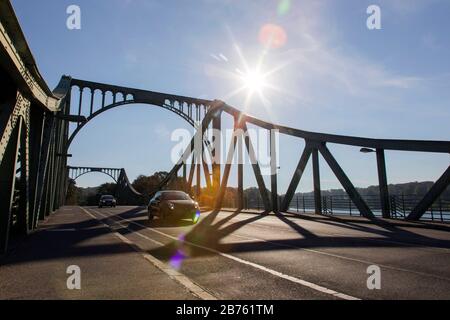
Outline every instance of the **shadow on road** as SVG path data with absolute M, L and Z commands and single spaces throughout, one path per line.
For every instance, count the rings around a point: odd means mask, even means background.
M 414 232 L 416 230 L 426 230 L 433 229 L 449 232 L 450 228 L 446 226 L 431 227 L 421 223 L 408 223 L 395 221 L 354 219 L 324 216 L 261 213 L 245 214 L 244 219 L 234 219 L 241 215 L 240 211 L 226 213 L 212 212 L 205 215 L 198 224 L 193 224 L 190 220 L 172 221 L 164 221 L 157 219 L 149 222 L 144 208 L 137 207 L 121 212 L 108 212 L 108 217 L 101 218 L 96 214 L 100 221 L 113 227 L 114 231 L 124 235 L 150 228 L 171 228 L 184 227 L 178 241 L 173 241 L 162 247 L 149 251 L 149 253 L 161 259 L 168 260 L 180 253 L 187 257 L 194 257 L 214 254 L 218 251 L 223 253 L 292 250 L 304 248 L 346 248 L 409 247 L 427 246 L 441 248 L 450 248 L 450 241 Z M 63 223 L 59 225 L 44 226 L 44 230 L 21 240 L 12 253 L 0 260 L 0 265 L 21 263 L 32 261 L 78 256 L 92 256 L 110 254 L 121 254 L 132 251 L 132 247 L 122 244 L 113 245 L 96 243 L 91 240 L 111 232 L 109 228 L 100 224 L 94 218 L 75 223 Z M 246 226 L 266 217 L 274 217 L 299 234 L 298 238 L 282 239 L 266 241 L 245 241 L 229 243 L 223 243 L 223 239 Z M 346 229 L 352 232 L 357 231 L 364 232 L 364 237 L 347 235 L 334 235 L 339 227 L 339 234 L 345 233 Z M 329 231 L 326 236 L 319 236 L 310 229 L 324 228 Z M 61 232 L 57 242 L 54 236 Z M 263 232 L 271 232 L 270 228 L 265 228 Z M 103 212 L 94 208 L 94 212 Z

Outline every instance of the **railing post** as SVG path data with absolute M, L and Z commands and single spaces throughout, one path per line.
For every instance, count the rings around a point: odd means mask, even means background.
M 391 212 L 395 219 L 396 217 L 397 219 L 396 206 L 396 197 L 397 196 L 394 195 L 390 196 L 390 204 Z
M 352 216 L 352 208 L 351 204 L 352 204 L 350 197 L 348 202 L 349 204 L 349 208 L 350 216 Z
M 333 215 L 333 205 L 332 194 L 330 197 L 330 203 L 331 215 Z
M 405 202 L 404 195 L 403 193 L 402 196 L 402 208 L 404 216 L 406 216 Z

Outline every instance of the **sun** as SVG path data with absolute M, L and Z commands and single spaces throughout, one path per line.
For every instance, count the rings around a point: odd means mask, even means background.
M 269 113 L 272 105 L 269 97 L 275 92 L 285 95 L 290 95 L 284 88 L 279 85 L 279 80 L 275 81 L 274 76 L 293 62 L 290 60 L 281 61 L 271 68 L 267 68 L 269 63 L 266 61 L 269 57 L 269 51 L 267 47 L 255 57 L 250 60 L 255 63 L 251 65 L 244 55 L 239 46 L 233 41 L 233 45 L 240 64 L 229 66 L 232 68 L 217 68 L 218 74 L 233 81 L 236 85 L 232 91 L 226 93 L 220 98 L 224 101 L 228 100 L 238 95 L 245 94 L 245 99 L 241 108 L 245 112 L 252 104 L 253 99 L 257 98 Z M 226 57 L 222 54 L 218 56 L 214 55 L 214 59 L 223 63 L 231 64 L 233 60 Z
M 249 91 L 249 93 L 260 92 L 262 92 L 263 88 L 267 86 L 265 74 L 257 70 L 248 70 L 248 71 L 240 75 L 241 80 L 245 89 Z

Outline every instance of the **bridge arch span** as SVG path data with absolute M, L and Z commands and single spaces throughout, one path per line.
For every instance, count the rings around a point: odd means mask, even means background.
M 189 117 L 178 109 L 174 107 L 167 105 L 159 106 L 161 105 L 155 105 L 151 103 L 147 102 L 140 102 L 133 100 L 126 100 L 114 103 L 99 109 L 86 118 L 86 122 L 80 123 L 71 134 L 68 140 L 67 145 L 67 150 L 75 138 L 80 131 L 90 122 L 95 118 L 107 111 L 116 108 L 129 105 L 138 104 L 145 105 L 153 107 L 160 107 L 169 111 L 179 116 L 193 127 L 195 128 L 195 123 L 193 119 Z
M 120 106 L 135 104 L 141 104 L 159 107 L 167 110 L 179 116 L 196 129 L 196 123 L 200 123 L 211 107 L 212 101 L 149 91 L 111 85 L 88 81 L 75 79 L 65 76 L 62 78 L 70 83 L 69 88 L 71 95 L 75 95 L 77 90 L 72 89 L 78 88 L 79 93 L 78 105 L 73 107 L 78 109 L 78 116 L 84 115 L 88 115 L 85 122 L 80 122 L 70 136 L 66 145 L 67 151 L 78 133 L 86 124 L 104 112 Z M 100 107 L 96 102 L 95 95 L 100 93 L 101 97 Z M 90 99 L 87 108 L 90 109 L 86 111 L 86 106 L 83 105 L 83 99 Z M 112 103 L 107 103 L 106 99 L 108 94 L 112 94 Z
M 68 169 L 69 174 L 69 178 L 75 181 L 76 180 L 81 177 L 87 174 L 94 173 L 100 173 L 110 177 L 117 185 L 119 177 L 122 169 L 110 168 L 103 168 L 81 167 L 73 167 L 69 166 Z
M 115 196 L 120 204 L 136 204 L 141 205 L 145 199 L 143 195 L 134 189 L 127 176 L 125 169 L 121 168 L 113 168 L 91 167 L 76 167 L 68 166 L 67 169 L 68 172 L 67 177 L 73 180 L 76 180 L 82 176 L 91 173 L 101 173 L 106 175 L 112 178 L 116 184 L 116 192 Z

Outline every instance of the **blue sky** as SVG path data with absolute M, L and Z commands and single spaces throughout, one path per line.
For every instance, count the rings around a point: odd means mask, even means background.
M 64 73 L 82 79 L 209 99 L 222 99 L 230 104 L 262 119 L 306 130 L 339 134 L 384 138 L 448 140 L 450 131 L 450 39 L 448 35 L 450 2 L 445 0 L 402 0 L 284 1 L 290 7 L 281 14 L 278 0 L 255 1 L 233 0 L 158 1 L 144 0 L 43 0 L 39 1 L 13 0 L 13 4 L 42 74 L 52 89 Z M 156 107 L 131 105 L 106 112 L 84 128 L 76 138 L 69 152 L 73 154 L 70 165 L 125 167 L 132 180 L 136 175 L 171 169 L 170 152 L 175 143 L 169 140 L 173 129 L 189 127 L 179 117 Z M 264 71 L 278 69 L 265 80 L 276 88 L 264 88 L 265 104 L 256 95 L 246 104 L 246 92 L 231 96 L 231 92 L 243 84 L 228 75 L 244 68 L 237 52 L 238 47 L 250 67 L 255 67 L 265 47 L 259 40 L 260 29 L 266 24 L 275 24 L 283 29 L 287 37 L 282 47 L 267 50 L 262 67 Z M 417 153 L 387 152 L 389 183 L 436 180 L 448 165 L 449 156 Z M 329 145 L 335 156 L 357 187 L 377 184 L 375 157 L 370 154 L 361 154 L 357 148 Z M 281 137 L 280 192 L 284 192 L 300 155 L 302 143 L 295 139 Z M 382 17 L 382 30 L 369 30 L 366 26 L 366 8 L 372 4 L 380 5 Z M 66 8 L 73 3 L 81 7 L 82 30 L 66 29 Z M 336 188 L 340 186 L 322 160 L 323 188 Z M 92 186 L 109 180 L 105 177 L 95 174 L 82 177 L 77 183 L 82 186 Z M 309 168 L 299 190 L 312 190 Z M 255 185 L 250 170 L 246 170 L 245 185 Z M 232 171 L 231 185 L 236 182 Z

